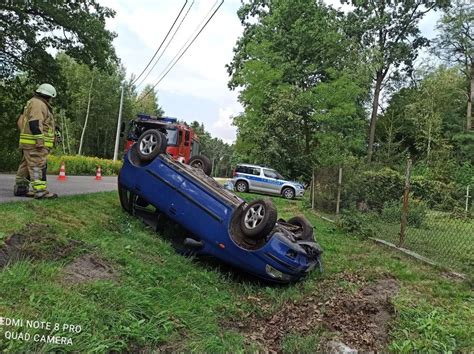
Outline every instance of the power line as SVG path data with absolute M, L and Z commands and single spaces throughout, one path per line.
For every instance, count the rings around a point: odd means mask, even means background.
M 172 36 L 161 53 L 152 66 L 146 75 L 136 87 L 140 87 L 149 75 L 153 70 L 156 65 L 159 61 L 166 51 L 168 47 L 173 40 L 190 11 L 195 1 L 193 0 L 191 4 L 187 10 L 184 16 L 181 20 L 177 27 Z
M 131 84 L 132 85 L 140 78 L 149 66 L 158 53 L 164 43 L 175 25 L 183 10 L 188 2 L 188 0 L 185 0 L 185 2 L 174 21 L 172 25 L 168 31 L 165 37 L 146 66 L 137 78 L 134 79 Z
M 185 44 L 189 42 L 189 38 L 188 40 L 168 65 L 161 73 L 165 72 L 161 77 L 150 90 L 137 100 L 137 103 L 141 101 L 145 98 L 152 92 L 153 92 L 155 88 L 167 75 L 194 42 L 204 29 L 217 12 L 224 2 L 224 0 L 221 0 L 221 2 L 199 31 L 187 46 Z M 181 49 L 185 46 L 187 47 L 181 53 Z M 211 9 L 214 8 L 215 4 Z M 176 56 L 178 58 L 175 60 Z M 206 15 L 205 19 L 208 16 Z M 209 14 L 210 10 L 208 13 Z

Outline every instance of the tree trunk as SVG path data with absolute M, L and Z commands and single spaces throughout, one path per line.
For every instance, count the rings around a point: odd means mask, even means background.
M 376 75 L 376 80 L 375 84 L 373 101 L 372 106 L 371 120 L 370 123 L 369 134 L 368 151 L 367 156 L 368 162 L 372 161 L 373 150 L 373 146 L 375 137 L 376 124 L 377 118 L 377 114 L 379 102 L 379 98 L 381 90 L 383 79 L 383 75 L 382 71 L 378 71 Z
M 469 132 L 472 128 L 472 103 L 474 95 L 474 62 L 471 62 L 470 73 L 470 80 L 468 92 L 467 108 L 466 115 L 466 130 Z
M 88 102 L 86 114 L 85 121 L 81 135 L 79 148 L 78 153 L 78 155 L 81 155 L 82 151 L 83 142 L 86 128 L 87 126 L 89 115 L 91 99 L 91 94 L 93 85 L 94 77 L 93 75 L 92 77 L 89 92 L 88 98 Z

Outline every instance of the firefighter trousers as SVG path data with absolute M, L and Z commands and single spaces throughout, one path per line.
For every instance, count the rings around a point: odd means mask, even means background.
M 47 158 L 49 151 L 47 148 L 34 148 L 30 149 L 21 149 L 22 155 L 22 159 L 19 166 L 16 177 L 16 185 L 28 187 L 30 183 L 35 192 L 46 190 L 47 184 L 46 178 Z

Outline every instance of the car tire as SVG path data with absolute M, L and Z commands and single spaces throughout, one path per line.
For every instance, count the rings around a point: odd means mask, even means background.
M 277 210 L 271 201 L 266 199 L 258 199 L 260 200 L 255 200 L 249 203 L 244 210 L 240 222 L 240 227 L 243 234 L 247 237 L 254 240 L 258 240 L 262 239 L 268 235 L 274 227 L 277 220 Z
M 239 180 L 241 181 L 237 181 L 235 185 L 235 190 L 239 192 L 248 192 L 249 188 L 248 183 L 245 181 Z
M 288 200 L 294 199 L 295 195 L 296 194 L 294 189 L 290 187 L 284 187 L 282 191 L 282 196 L 286 199 L 290 199 Z
M 197 155 L 192 157 L 191 157 L 188 164 L 192 167 L 195 168 L 200 169 L 208 176 L 210 176 L 212 171 L 212 164 L 210 160 L 207 156 L 201 155 Z
M 131 215 L 133 215 L 133 205 L 135 197 L 135 194 L 131 192 L 120 184 L 119 182 L 118 185 L 118 191 L 120 203 L 124 211 L 125 211 Z
M 297 233 L 299 234 L 299 239 L 303 240 L 304 241 L 314 241 L 313 227 L 311 224 L 305 217 L 301 216 L 297 216 L 288 220 L 287 223 L 291 224 L 292 225 L 298 226 L 302 229 L 301 234 Z
M 166 152 L 167 142 L 166 136 L 161 132 L 155 129 L 147 130 L 141 134 L 137 141 L 137 152 L 140 160 L 146 162 L 151 161 L 157 157 L 158 155 Z

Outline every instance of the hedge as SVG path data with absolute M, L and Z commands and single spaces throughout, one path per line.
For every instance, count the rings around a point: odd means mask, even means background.
M 67 175 L 95 175 L 97 166 L 101 166 L 103 176 L 108 176 L 117 175 L 122 165 L 122 161 L 116 161 L 94 157 L 61 155 L 62 156 L 50 155 L 48 158 L 48 174 L 59 174 L 61 162 L 65 162 L 66 172 Z

